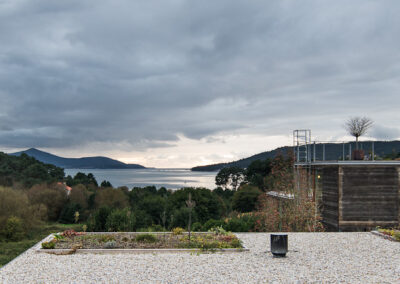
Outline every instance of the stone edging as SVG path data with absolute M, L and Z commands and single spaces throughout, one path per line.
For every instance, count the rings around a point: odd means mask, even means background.
M 117 254 L 126 253 L 131 254 L 154 253 L 230 253 L 245 252 L 250 250 L 244 246 L 241 248 L 221 249 L 217 249 L 203 250 L 194 248 L 190 249 L 153 249 L 78 249 L 73 253 L 82 254 Z M 41 246 L 42 242 L 46 242 L 50 241 L 54 238 L 54 234 L 51 234 L 45 238 L 37 244 L 32 248 L 36 253 L 43 253 L 59 255 L 68 254 L 72 249 L 42 249 Z M 109 234 L 118 233 L 116 232 L 103 232 Z M 102 232 L 94 232 L 97 234 L 102 234 Z M 123 233 L 129 233 L 128 231 Z M 139 232 L 142 233 L 147 233 L 145 232 Z
M 372 234 L 378 236 L 379 236 L 385 239 L 396 242 L 398 241 L 393 237 L 382 233 L 378 231 L 371 231 Z

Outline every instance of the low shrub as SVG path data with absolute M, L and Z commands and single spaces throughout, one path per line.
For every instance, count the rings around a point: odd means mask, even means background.
M 400 241 L 400 232 L 399 230 L 391 229 L 384 229 L 378 228 L 378 230 L 379 232 L 392 237 L 397 241 Z
M 315 205 L 315 203 L 306 196 L 296 196 L 295 199 L 289 200 L 282 200 L 280 201 L 272 197 L 262 195 L 259 199 L 259 208 L 258 212 L 254 212 L 255 222 L 254 230 L 260 232 L 276 232 L 280 231 L 289 232 L 317 232 L 324 231 L 324 228 L 321 222 L 321 217 Z
M 138 242 L 143 242 L 152 243 L 157 242 L 157 237 L 155 235 L 151 234 L 140 234 L 136 236 L 135 240 Z
M 55 242 L 51 241 L 49 242 L 42 242 L 41 247 L 44 249 L 54 249 L 55 247 Z
M 8 218 L 5 226 L 4 233 L 7 239 L 13 241 L 18 241 L 24 238 L 24 228 L 22 219 L 14 216 L 12 216 Z
M 222 220 L 218 220 L 210 219 L 203 225 L 202 229 L 205 231 L 207 231 L 211 229 L 211 228 L 218 227 L 225 227 L 226 225 L 226 223 Z
M 244 247 L 242 245 L 242 241 L 240 239 L 236 238 L 234 238 L 230 243 L 232 247 L 236 248 L 240 248 Z
M 173 229 L 172 232 L 173 235 L 182 235 L 185 230 L 183 228 L 177 227 Z
M 224 228 L 220 227 L 214 227 L 212 228 L 207 232 L 211 232 L 217 235 L 227 235 L 229 234 Z
M 115 237 L 112 235 L 102 235 L 99 240 L 101 242 L 105 243 L 114 241 L 115 243 Z
M 255 224 L 255 221 L 253 216 L 248 214 L 241 214 L 243 215 L 239 215 L 236 217 L 232 218 L 228 221 L 226 225 L 226 229 L 227 231 L 238 232 L 252 232 Z
M 116 241 L 112 240 L 110 241 L 109 241 L 104 244 L 104 248 L 108 249 L 112 249 L 116 247 Z
M 160 232 L 164 231 L 163 227 L 162 226 L 157 224 L 157 225 L 154 224 L 148 228 L 149 230 L 149 232 Z
M 67 229 L 69 230 L 66 230 L 60 234 L 63 237 L 73 238 L 77 236 L 85 235 L 85 233 L 83 232 L 76 232 L 76 231 L 72 229 Z
M 105 229 L 110 232 L 130 231 L 134 231 L 136 220 L 135 216 L 127 209 L 116 209 L 112 211 L 111 212 L 107 217 L 105 225 Z
M 203 227 L 201 223 L 200 222 L 196 222 L 192 224 L 192 231 L 197 232 L 199 232 L 203 230 Z

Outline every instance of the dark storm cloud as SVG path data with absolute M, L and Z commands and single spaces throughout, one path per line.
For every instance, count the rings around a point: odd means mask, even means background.
M 112 1 L 0 1 L 0 144 L 9 147 L 73 147 L 94 142 L 115 143 L 122 141 L 131 148 L 166 147 L 178 140 L 178 135 L 196 139 L 234 132 L 286 135 L 296 128 L 312 128 L 315 132 L 326 133 L 330 131 L 345 132 L 340 128 L 345 119 L 355 113 L 372 117 L 377 123 L 393 130 L 394 138 L 399 134 L 393 118 L 398 115 L 400 75 L 400 4 L 396 1 L 292 1 Z

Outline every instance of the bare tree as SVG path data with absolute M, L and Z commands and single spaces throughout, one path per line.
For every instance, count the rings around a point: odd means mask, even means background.
M 189 217 L 188 230 L 189 238 L 189 242 L 190 244 L 191 234 L 191 225 L 192 219 L 191 221 L 192 213 L 192 209 L 195 207 L 196 203 L 192 199 L 191 193 L 189 193 L 188 200 L 186 200 L 186 204 L 189 210 Z
M 364 117 L 351 117 L 346 121 L 345 126 L 346 130 L 348 131 L 350 135 L 356 137 L 356 148 L 358 151 L 358 138 L 366 133 L 368 129 L 372 126 L 373 122 L 370 118 Z

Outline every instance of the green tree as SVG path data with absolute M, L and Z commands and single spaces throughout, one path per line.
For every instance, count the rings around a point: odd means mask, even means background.
M 122 190 L 110 188 L 99 189 L 95 197 L 95 204 L 97 208 L 99 208 L 105 206 L 112 208 L 117 208 L 122 209 L 128 207 L 129 203 L 129 201 L 128 197 Z
M 248 184 L 253 185 L 258 187 L 263 190 L 265 190 L 266 186 L 265 181 L 266 177 L 271 173 L 271 162 L 270 158 L 265 160 L 257 160 L 252 162 L 247 168 L 245 173 L 246 177 L 246 180 L 250 183 Z
M 254 210 L 256 206 L 259 195 L 262 193 L 257 187 L 248 185 L 243 185 L 239 188 L 240 189 L 234 193 L 232 204 L 232 208 L 237 211 L 242 213 L 246 212 L 250 212 Z
M 136 220 L 135 216 L 127 208 L 123 209 L 116 209 L 114 210 L 108 215 L 105 227 L 107 231 L 115 232 L 126 231 L 133 231 L 135 230 Z
M 105 206 L 96 210 L 89 218 L 87 225 L 89 231 L 106 231 L 106 225 L 107 219 L 111 212 L 111 208 Z
M 240 186 L 241 182 L 243 182 L 245 178 L 245 172 L 243 169 L 233 166 L 235 167 L 228 167 L 221 169 L 218 173 L 216 177 L 215 182 L 217 186 L 221 186 L 226 189 L 231 188 L 229 189 L 236 190 Z
M 31 204 L 43 204 L 47 207 L 48 219 L 50 221 L 57 221 L 64 206 L 67 202 L 67 194 L 65 190 L 60 188 L 56 186 L 54 187 L 50 187 L 45 184 L 36 185 L 29 189 L 27 193 Z
M 105 181 L 102 181 L 100 186 L 105 188 L 106 187 L 112 187 L 112 185 L 109 181 L 103 180 Z
M 75 222 L 75 212 L 79 212 L 81 209 L 81 208 L 80 204 L 69 202 L 71 203 L 67 203 L 63 208 L 60 214 L 60 217 L 58 221 L 61 223 L 67 224 L 71 224 Z

